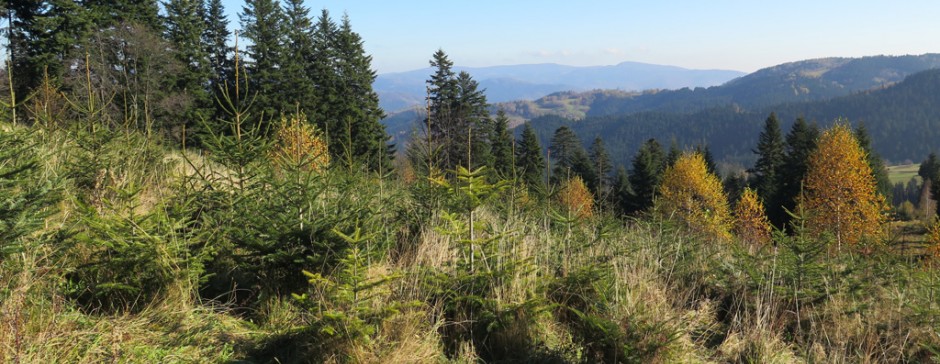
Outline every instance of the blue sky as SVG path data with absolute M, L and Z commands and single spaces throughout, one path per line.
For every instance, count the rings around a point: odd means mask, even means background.
M 396 72 L 426 67 L 433 52 L 441 47 L 457 65 L 474 67 L 511 64 L 554 63 L 579 66 L 616 64 L 625 61 L 673 65 L 689 68 L 730 69 L 748 72 L 785 62 L 832 56 L 900 55 L 940 52 L 940 1 L 813 1 L 795 0 L 770 2 L 750 0 L 646 1 L 541 1 L 488 0 L 386 1 L 305 1 L 313 15 L 326 7 L 337 20 L 347 12 L 355 30 L 363 37 L 367 52 L 373 56 L 373 66 L 379 73 Z M 241 12 L 244 0 L 223 0 L 233 27 L 239 27 L 237 13 Z

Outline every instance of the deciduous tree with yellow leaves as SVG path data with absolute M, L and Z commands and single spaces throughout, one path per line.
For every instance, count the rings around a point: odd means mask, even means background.
M 804 193 L 800 201 L 803 210 L 807 212 L 806 225 L 810 232 L 817 236 L 825 232 L 832 233 L 840 250 L 843 245 L 855 245 L 865 237 L 876 237 L 881 233 L 884 220 L 885 202 L 876 190 L 876 182 L 863 150 L 848 125 L 840 120 L 830 129 L 823 133 L 818 142 L 817 149 L 809 158 L 807 174 L 803 182 Z
M 708 172 L 704 158 L 700 153 L 683 153 L 675 163 L 664 172 L 662 183 L 660 187 L 660 195 L 655 204 L 655 211 L 662 216 L 668 218 L 673 218 L 686 224 L 691 230 L 701 232 L 720 239 L 730 239 L 731 216 L 726 197 L 723 191 L 721 182 L 716 176 Z
M 741 240 L 750 243 L 763 244 L 770 240 L 771 227 L 763 205 L 756 192 L 749 188 L 745 188 L 740 199 L 736 205 L 734 212 L 735 218 L 734 231 Z

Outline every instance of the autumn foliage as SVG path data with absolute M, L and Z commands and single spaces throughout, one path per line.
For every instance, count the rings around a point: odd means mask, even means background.
M 746 187 L 734 210 L 735 220 L 734 230 L 738 237 L 746 242 L 760 244 L 767 243 L 770 239 L 771 226 L 765 212 L 763 204 L 758 197 L 756 191 Z
M 593 196 L 590 191 L 586 186 L 583 180 L 578 176 L 574 176 L 568 180 L 558 193 L 558 198 L 561 205 L 567 208 L 572 214 L 582 218 L 593 216 Z
M 876 191 L 876 182 L 864 152 L 857 141 L 851 129 L 846 124 L 838 123 L 820 137 L 816 151 L 810 156 L 807 175 L 804 180 L 804 194 L 800 202 L 803 210 L 807 212 L 807 226 L 812 233 L 817 236 L 826 232 L 832 233 L 839 247 L 844 244 L 855 245 L 865 237 L 875 237 L 881 233 L 884 220 L 885 201 Z
M 300 114 L 282 118 L 275 135 L 276 142 L 271 154 L 274 161 L 279 164 L 287 163 L 297 166 L 301 166 L 305 169 L 320 172 L 329 166 L 330 158 L 326 143 L 315 126 L 306 122 L 304 116 Z
M 700 153 L 685 153 L 679 157 L 675 163 L 664 172 L 662 184 L 659 191 L 660 196 L 655 204 L 655 211 L 665 218 L 673 218 L 686 224 L 691 230 L 701 232 L 717 238 L 725 239 L 730 238 L 731 218 L 726 196 L 723 191 L 721 182 L 716 176 L 708 172 L 704 158 Z

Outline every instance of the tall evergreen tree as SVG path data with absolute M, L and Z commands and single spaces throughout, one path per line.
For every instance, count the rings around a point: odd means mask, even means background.
M 342 138 L 345 122 L 340 116 L 339 105 L 344 97 L 341 90 L 339 76 L 336 70 L 338 56 L 337 49 L 338 28 L 327 9 L 322 9 L 320 15 L 315 21 L 313 35 L 313 52 L 305 56 L 306 72 L 312 79 L 316 92 L 315 110 L 308 110 L 316 120 L 318 125 L 325 131 L 331 153 L 337 153 L 336 147 Z
M 599 201 L 606 201 L 610 193 L 611 181 L 611 172 L 613 167 L 603 141 L 600 137 L 596 137 L 593 142 L 590 149 L 590 155 L 595 175 L 595 179 L 588 184 Z
M 617 214 L 621 215 L 629 213 L 633 208 L 632 204 L 634 192 L 631 186 L 628 174 L 623 166 L 620 166 L 615 174 L 611 187 L 610 198 L 612 207 Z
M 921 204 L 921 208 L 926 210 L 926 205 L 929 205 L 929 199 L 937 200 L 940 195 L 940 167 L 940 159 L 935 152 L 931 152 L 927 158 L 921 163 L 917 174 L 922 178 L 925 191 L 922 193 L 930 195 L 922 199 Z M 938 213 L 940 213 L 940 203 L 935 203 L 936 208 Z
M 580 140 L 573 130 L 566 126 L 561 126 L 556 130 L 549 147 L 550 155 L 554 165 L 552 171 L 551 181 L 555 184 L 561 184 L 576 176 L 592 185 L 596 179 L 596 175 L 591 161 Z
M 54 78 L 60 76 L 66 71 L 65 64 L 73 52 L 87 41 L 88 35 L 95 28 L 90 11 L 72 0 L 48 0 L 44 1 L 24 0 L 7 0 L 8 42 L 7 46 L 10 54 L 17 94 L 25 95 L 42 80 L 44 71 Z
M 478 83 L 467 72 L 453 73 L 453 64 L 442 50 L 437 50 L 429 62 L 435 71 L 427 82 L 429 95 L 429 116 L 425 124 L 433 144 L 440 146 L 440 168 L 445 170 L 454 169 L 458 166 L 467 164 L 468 152 L 470 153 L 472 167 L 491 164 L 488 139 L 491 133 L 491 121 L 488 115 L 486 98 Z
M 629 176 L 630 183 L 633 189 L 634 193 L 630 206 L 629 213 L 633 213 L 645 210 L 652 207 L 654 196 L 659 187 L 666 164 L 666 158 L 660 144 L 654 139 L 649 139 L 640 147 L 632 162 L 632 170 Z
M 337 69 L 339 76 L 341 91 L 339 100 L 342 101 L 335 117 L 342 122 L 345 138 L 333 138 L 342 142 L 334 143 L 335 153 L 340 160 L 353 161 L 374 171 L 387 170 L 391 167 L 392 154 L 389 152 L 388 137 L 381 119 L 385 117 L 384 111 L 379 107 L 379 98 L 372 86 L 377 76 L 371 65 L 372 57 L 365 53 L 364 45 L 360 35 L 353 31 L 348 16 L 344 15 L 336 39 Z
M 513 152 L 513 137 L 509 127 L 509 118 L 506 114 L 504 109 L 500 108 L 497 112 L 496 118 L 494 120 L 492 136 L 490 138 L 492 145 L 491 152 L 493 159 L 493 164 L 494 170 L 500 178 L 513 178 L 514 159 Z
M 165 3 L 166 16 L 165 23 L 167 40 L 174 46 L 177 60 L 186 67 L 183 71 L 178 73 L 174 82 L 176 89 L 191 96 L 195 102 L 187 119 L 194 120 L 208 117 L 213 101 L 207 89 L 212 75 L 209 56 L 207 48 L 203 42 L 203 35 L 206 30 L 206 24 L 203 19 L 204 11 L 202 0 L 170 0 Z
M 231 34 L 228 29 L 229 21 L 226 16 L 221 0 L 208 0 L 203 14 L 204 30 L 202 43 L 205 48 L 204 52 L 208 55 L 211 72 L 210 83 L 210 94 L 221 97 L 220 93 L 227 83 L 231 82 L 230 78 L 233 74 L 233 63 L 230 56 L 233 50 L 228 44 Z
M 159 31 L 163 25 L 160 19 L 159 12 L 159 4 L 157 0 L 85 0 L 82 5 L 91 11 L 93 15 L 95 24 L 100 28 L 114 27 L 120 24 L 138 24 L 146 27 L 153 31 Z
M 255 115 L 260 115 L 269 125 L 276 115 L 289 109 L 282 96 L 285 76 L 280 67 L 283 57 L 286 53 L 282 42 L 284 31 L 284 15 L 276 0 L 246 0 L 242 11 L 239 15 L 243 31 L 242 35 L 250 41 L 246 49 L 249 60 L 247 65 L 250 83 L 250 91 L 256 95 L 252 107 Z
M 313 33 L 314 29 L 308 8 L 303 5 L 303 0 L 285 0 L 284 10 L 284 56 L 279 66 L 286 75 L 283 92 L 284 102 L 291 111 L 298 109 L 303 112 L 310 118 L 315 118 L 314 112 L 318 101 L 315 92 L 315 85 L 311 75 L 305 72 L 311 69 L 311 55 L 315 53 Z M 335 151 L 332 145 L 330 151 Z
M 543 190 L 545 183 L 545 176 L 544 172 L 546 168 L 545 160 L 542 155 L 542 150 L 537 135 L 530 123 L 524 124 L 521 136 L 517 143 L 515 160 L 519 180 L 523 182 L 532 189 L 539 190 Z
M 778 120 L 775 113 L 771 113 L 765 121 L 763 130 L 760 135 L 757 149 L 752 151 L 759 156 L 754 167 L 750 171 L 754 177 L 753 187 L 767 209 L 766 213 L 770 222 L 779 228 L 782 228 L 787 216 L 783 209 L 783 203 L 781 199 L 781 171 L 785 160 L 784 141 Z
M 798 118 L 786 137 L 786 156 L 781 170 L 779 187 L 781 192 L 779 201 L 786 210 L 794 211 L 799 197 L 803 188 L 802 182 L 807 172 L 809 157 L 815 150 L 818 137 L 820 133 L 817 125 L 808 123 L 802 118 Z M 790 220 L 789 216 L 785 216 L 780 227 L 785 227 Z
M 458 154 L 470 148 L 471 156 L 470 167 L 475 168 L 481 166 L 492 166 L 491 146 L 489 138 L 492 133 L 492 121 L 489 116 L 487 100 L 483 90 L 479 88 L 478 82 L 472 79 L 469 73 L 462 71 L 457 76 L 458 95 L 452 108 L 456 113 L 452 121 L 456 138 L 459 142 L 447 147 L 447 150 L 453 151 L 455 161 L 464 158 L 466 154 Z M 456 144 L 463 144 L 459 149 Z M 466 160 L 459 164 L 466 165 Z
M 876 181 L 877 192 L 884 196 L 890 196 L 892 186 L 889 178 L 887 169 L 880 155 L 872 149 L 872 140 L 863 122 L 860 122 L 854 130 L 854 135 L 860 146 L 866 154 L 866 159 L 871 169 Z

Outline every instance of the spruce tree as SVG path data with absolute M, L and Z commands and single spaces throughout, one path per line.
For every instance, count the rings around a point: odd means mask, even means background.
M 876 181 L 877 191 L 883 196 L 890 196 L 892 186 L 889 178 L 887 169 L 880 155 L 872 149 L 872 141 L 863 122 L 859 122 L 854 131 L 854 135 L 860 146 L 866 154 L 866 159 L 872 171 Z
M 316 93 L 317 100 L 315 109 L 309 111 L 326 134 L 331 153 L 339 152 L 335 147 L 342 138 L 345 128 L 345 120 L 340 119 L 339 105 L 345 96 L 341 91 L 339 75 L 336 70 L 338 29 L 327 9 L 322 9 L 320 15 L 316 20 L 314 25 L 313 40 L 314 52 L 307 55 L 305 62 L 308 67 L 306 74 L 312 78 Z
M 629 213 L 632 208 L 631 204 L 634 193 L 630 183 L 629 177 L 626 170 L 623 166 L 620 166 L 615 175 L 612 182 L 610 195 L 611 205 L 617 215 L 623 215 Z
M 634 192 L 634 195 L 630 204 L 629 213 L 633 213 L 645 210 L 652 207 L 654 196 L 660 185 L 665 165 L 666 158 L 660 144 L 654 139 L 649 139 L 640 147 L 632 162 L 632 170 L 629 176 L 629 180 Z
M 553 166 L 551 179 L 553 183 L 558 184 L 566 181 L 571 177 L 576 175 L 580 176 L 585 180 L 592 181 L 580 173 L 584 171 L 579 170 L 581 159 L 587 159 L 587 155 L 578 137 L 572 129 L 566 126 L 560 126 L 555 132 L 549 147 L 550 154 Z
M 95 22 L 99 29 L 121 25 L 136 24 L 142 25 L 153 31 L 159 31 L 162 27 L 159 14 L 159 4 L 157 0 L 85 0 L 83 6 L 92 11 Z
M 498 177 L 506 179 L 513 177 L 514 156 L 513 155 L 513 137 L 509 127 L 509 118 L 506 114 L 504 109 L 500 108 L 497 112 L 496 118 L 494 119 L 493 130 L 490 139 L 492 143 L 491 152 L 493 159 L 493 168 Z
M 753 185 L 757 193 L 767 210 L 766 214 L 771 222 L 780 229 L 783 225 L 787 215 L 783 209 L 780 190 L 783 176 L 781 174 L 785 158 L 784 147 L 784 141 L 778 120 L 775 113 L 771 113 L 765 121 L 764 128 L 759 137 L 757 149 L 752 151 L 759 156 L 753 168 L 749 171 L 754 175 Z
M 372 86 L 377 76 L 371 65 L 372 57 L 366 54 L 363 42 L 359 34 L 353 31 L 348 16 L 344 15 L 336 37 L 337 66 L 341 90 L 336 117 L 342 124 L 341 137 L 332 139 L 341 141 L 332 145 L 336 152 L 337 158 L 341 160 L 354 161 L 374 171 L 389 170 L 391 166 L 392 155 L 389 151 L 388 136 L 381 121 L 386 115 L 379 105 L 379 98 Z
M 204 30 L 202 43 L 209 60 L 209 67 L 211 71 L 210 84 L 210 94 L 215 95 L 218 100 L 222 98 L 222 90 L 227 84 L 233 82 L 229 79 L 234 75 L 233 62 L 230 56 L 234 50 L 228 44 L 231 34 L 228 29 L 229 21 L 226 16 L 221 0 L 209 0 L 203 14 Z M 221 110 L 217 110 L 215 117 L 222 117 Z
M 453 64 L 441 48 L 440 49 L 433 54 L 430 65 L 435 71 L 426 82 L 428 89 L 429 114 L 425 123 L 427 127 L 428 138 L 433 145 L 443 148 L 454 144 L 453 139 L 455 132 L 453 125 L 453 121 L 456 110 L 451 110 L 458 94 L 456 75 L 452 69 Z M 451 161 L 451 154 L 442 152 L 439 162 L 442 165 L 438 167 L 455 165 L 456 161 Z
M 16 93 L 26 96 L 43 78 L 44 71 L 54 78 L 60 77 L 66 71 L 65 64 L 71 53 L 85 43 L 92 30 L 97 28 L 93 22 L 91 11 L 71 0 L 55 0 L 41 1 L 20 0 L 7 2 L 8 38 L 8 49 L 13 70 Z
M 203 42 L 203 36 L 205 32 L 204 11 L 201 0 L 170 0 L 165 3 L 166 14 L 165 23 L 166 30 L 165 34 L 167 39 L 174 47 L 177 60 L 186 67 L 183 71 L 176 74 L 174 82 L 176 89 L 191 96 L 194 100 L 194 104 L 187 118 L 192 121 L 208 118 L 213 102 L 212 97 L 206 88 L 212 76 L 207 48 Z
M 429 117 L 425 124 L 433 144 L 440 146 L 440 169 L 452 170 L 461 165 L 466 166 L 469 152 L 471 168 L 491 164 L 489 139 L 492 128 L 486 98 L 478 83 L 467 72 L 453 73 L 453 64 L 442 50 L 438 50 L 432 57 L 430 64 L 435 70 L 427 82 L 429 95 Z
M 254 114 L 259 115 L 266 124 L 264 128 L 268 130 L 275 116 L 281 112 L 291 110 L 284 100 L 282 94 L 286 78 L 280 67 L 282 59 L 285 54 L 283 41 L 284 28 L 284 16 L 276 0 L 246 0 L 243 10 L 239 15 L 244 37 L 251 42 L 246 48 L 247 54 L 250 61 L 247 65 L 249 76 L 251 92 L 255 94 L 253 109 Z
M 317 98 L 315 92 L 315 86 L 311 75 L 306 72 L 312 67 L 307 63 L 311 61 L 310 55 L 315 54 L 313 34 L 314 30 L 308 7 L 303 6 L 303 0 L 285 0 L 284 13 L 284 34 L 285 54 L 279 67 L 288 76 L 284 80 L 284 87 L 283 92 L 284 102 L 292 111 L 298 109 L 302 112 L 309 113 L 308 117 L 317 117 L 311 113 L 316 110 Z M 335 149 L 331 147 L 331 151 Z
M 921 163 L 917 174 L 923 179 L 925 188 L 923 193 L 926 194 L 929 192 L 929 196 L 925 196 L 921 200 L 921 208 L 926 210 L 926 205 L 929 205 L 929 199 L 937 200 L 940 195 L 940 167 L 940 160 L 935 152 L 931 152 L 927 158 Z M 938 213 L 940 213 L 940 203 L 935 203 L 936 208 Z
M 530 123 L 524 124 L 521 136 L 517 143 L 515 161 L 519 180 L 525 183 L 530 189 L 543 190 L 545 183 L 545 173 L 546 165 L 538 138 Z
M 472 160 L 472 167 L 487 166 L 492 166 L 491 143 L 489 139 L 493 131 L 492 120 L 489 115 L 487 100 L 483 90 L 479 88 L 479 84 L 466 72 L 460 72 L 457 77 L 458 97 L 457 102 L 454 108 L 458 111 L 456 120 L 457 134 L 463 136 L 462 141 L 469 144 Z
M 599 201 L 606 201 L 609 194 L 611 185 L 610 181 L 612 166 L 609 155 L 606 150 L 603 141 L 600 137 L 596 137 L 593 142 L 590 149 L 590 155 L 595 175 L 592 190 Z
M 809 124 L 802 118 L 798 118 L 787 135 L 785 148 L 786 154 L 782 168 L 779 185 L 781 193 L 778 201 L 786 210 L 794 211 L 802 189 L 802 182 L 807 172 L 809 156 L 815 151 L 820 129 L 814 124 Z M 789 216 L 782 219 L 781 227 L 785 227 L 790 220 Z

